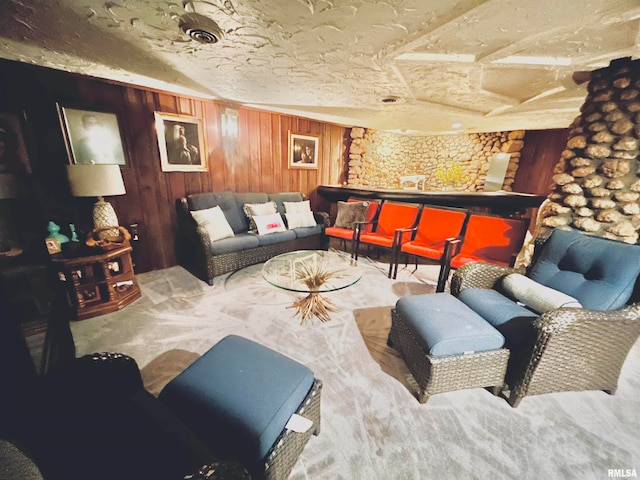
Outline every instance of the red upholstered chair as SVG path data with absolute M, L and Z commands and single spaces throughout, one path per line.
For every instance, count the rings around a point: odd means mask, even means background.
M 462 236 L 447 241 L 445 245 L 445 252 L 442 259 L 436 292 L 442 292 L 451 268 L 456 268 L 473 261 L 483 261 L 502 266 L 512 266 L 518 253 L 522 247 L 529 224 L 529 218 L 506 218 L 472 213 L 469 218 L 466 229 Z
M 349 225 L 341 226 L 338 225 L 340 218 L 340 202 L 338 205 L 338 216 L 334 225 L 330 227 L 325 228 L 325 233 L 328 247 L 329 236 L 340 239 L 344 250 L 346 250 L 346 242 L 348 241 L 352 242 L 355 240 L 356 230 L 355 224 L 349 227 Z M 364 219 L 365 224 L 363 227 L 363 231 L 371 232 L 373 223 L 379 210 L 380 202 L 373 200 L 366 200 L 354 198 L 349 198 L 346 203 L 354 203 L 363 202 L 368 203 Z M 352 257 L 354 248 L 352 243 Z
M 401 253 L 415 257 L 416 270 L 418 265 L 418 257 L 426 258 L 440 262 L 444 253 L 446 240 L 459 237 L 463 232 L 469 217 L 468 210 L 453 208 L 424 206 L 421 211 L 419 223 L 416 228 L 400 230 L 400 250 L 395 252 L 393 279 L 397 276 L 399 257 Z
M 389 264 L 389 271 L 388 275 L 390 279 L 393 267 L 393 254 L 399 244 L 401 235 L 397 231 L 401 229 L 412 228 L 416 225 L 418 219 L 420 208 L 416 205 L 386 202 L 381 206 L 377 221 L 372 222 L 372 231 L 368 232 L 364 230 L 368 225 L 364 223 L 358 223 L 356 230 L 356 238 L 354 254 L 355 259 L 357 260 L 360 246 L 361 243 L 390 250 L 392 254 Z

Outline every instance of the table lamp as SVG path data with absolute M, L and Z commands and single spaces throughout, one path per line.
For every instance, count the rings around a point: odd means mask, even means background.
M 94 228 L 99 228 L 119 225 L 117 217 L 112 205 L 104 200 L 103 196 L 107 196 L 122 195 L 126 193 L 123 180 L 119 166 L 115 164 L 94 164 L 90 165 L 79 164 L 67 165 L 67 174 L 69 181 L 72 195 L 78 197 L 99 197 L 93 208 L 93 216 Z

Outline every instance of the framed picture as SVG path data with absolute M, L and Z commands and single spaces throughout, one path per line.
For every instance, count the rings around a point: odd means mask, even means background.
M 162 171 L 207 171 L 206 154 L 203 123 L 202 119 L 195 117 L 157 112 L 155 112 L 155 120 L 162 167 Z
M 17 115 L 0 113 L 0 172 L 13 174 L 20 173 L 31 173 L 31 168 L 24 139 L 22 132 L 20 119 Z
M 315 136 L 296 134 L 289 132 L 289 168 L 295 168 L 318 169 L 318 149 L 319 137 Z
M 52 255 L 56 254 L 61 252 L 61 246 L 59 242 L 56 238 L 50 237 L 45 239 L 46 248 L 47 248 L 49 254 Z
M 116 114 L 76 109 L 60 106 L 58 103 L 57 108 L 69 158 L 71 164 L 109 164 L 126 165 L 126 161 L 120 128 Z

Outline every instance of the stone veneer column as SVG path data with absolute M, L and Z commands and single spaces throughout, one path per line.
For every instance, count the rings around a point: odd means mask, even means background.
M 554 227 L 571 226 L 592 234 L 628 243 L 637 243 L 640 224 L 640 173 L 638 160 L 640 131 L 640 61 L 626 58 L 611 62 L 609 67 L 594 71 L 588 86 L 588 94 L 581 110 L 581 115 L 574 120 L 567 144 L 555 169 L 553 192 L 549 196 L 549 203 L 541 214 L 543 227 Z

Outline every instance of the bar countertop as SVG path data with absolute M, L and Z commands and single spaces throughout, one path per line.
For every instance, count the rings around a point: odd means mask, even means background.
M 344 201 L 351 197 L 366 199 L 377 199 L 402 202 L 458 207 L 488 207 L 494 211 L 502 213 L 514 213 L 526 210 L 528 208 L 537 208 L 547 196 L 541 195 L 503 191 L 470 192 L 466 191 L 431 191 L 409 190 L 332 185 L 322 185 L 317 188 L 320 195 L 331 202 Z

